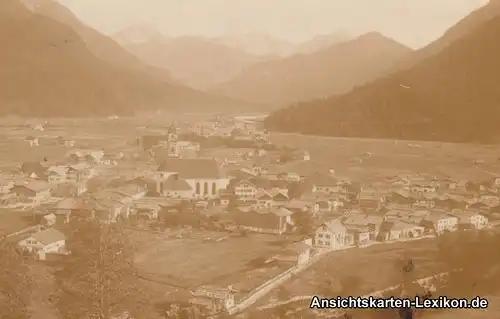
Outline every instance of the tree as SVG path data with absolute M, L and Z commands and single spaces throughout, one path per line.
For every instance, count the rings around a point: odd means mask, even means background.
M 15 245 L 8 242 L 4 239 L 0 239 L 0 318 L 11 319 L 27 319 L 31 317 L 28 309 L 30 298 L 31 289 L 33 285 L 33 281 L 30 275 L 29 267 L 21 253 L 16 249 Z
M 290 182 L 287 188 L 288 190 L 288 196 L 293 199 L 298 198 L 300 198 L 305 191 L 306 190 L 306 186 L 304 182 Z
M 134 318 L 143 318 L 144 313 L 150 309 L 146 298 L 138 285 L 137 271 L 134 266 L 133 259 L 134 251 L 120 223 L 106 224 L 93 220 L 75 220 L 70 223 L 71 230 L 67 232 L 67 245 L 70 253 L 61 270 L 55 273 L 58 289 L 56 297 L 56 306 L 63 318 L 68 319 L 94 318 L 99 319 L 109 319 L 114 315 L 129 311 Z
M 314 228 L 314 224 L 312 216 L 310 212 L 306 211 L 304 212 L 298 212 L 293 215 L 293 220 L 296 226 L 299 233 L 305 235 L 309 235 L 313 232 Z

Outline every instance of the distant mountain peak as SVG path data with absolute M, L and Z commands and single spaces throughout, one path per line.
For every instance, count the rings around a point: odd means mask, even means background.
M 132 44 L 138 44 L 147 42 L 156 39 L 165 38 L 165 36 L 155 28 L 153 26 L 146 24 L 137 24 L 128 27 L 114 34 L 112 37 L 114 40 L 123 45 Z
M 370 31 L 372 32 L 365 33 L 361 35 L 360 35 L 355 39 L 360 40 L 385 40 L 389 39 L 388 37 L 377 31 Z

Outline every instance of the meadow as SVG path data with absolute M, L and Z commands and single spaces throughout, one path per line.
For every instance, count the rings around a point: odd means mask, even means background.
M 277 145 L 306 150 L 310 153 L 311 161 L 317 169 L 334 169 L 336 173 L 344 177 L 364 181 L 375 181 L 389 175 L 424 173 L 439 176 L 447 176 L 459 179 L 481 180 L 486 179 L 500 172 L 500 145 L 460 144 L 433 142 L 413 142 L 390 140 L 324 137 L 293 134 L 271 134 L 271 141 Z M 476 165 L 473 161 L 482 161 Z

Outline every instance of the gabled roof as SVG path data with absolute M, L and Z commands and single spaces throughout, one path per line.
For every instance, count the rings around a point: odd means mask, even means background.
M 50 186 L 47 182 L 40 180 L 36 180 L 28 183 L 25 187 L 33 191 L 38 192 L 47 190 L 51 187 Z
M 383 221 L 383 216 L 369 215 L 355 214 L 351 214 L 344 220 L 344 224 L 358 225 L 360 226 L 373 224 L 376 225 L 380 225 Z
M 66 239 L 66 237 L 62 232 L 58 230 L 53 228 L 49 228 L 36 233 L 32 235 L 31 236 L 31 237 L 40 242 L 46 245 L 47 245 Z
M 38 162 L 26 162 L 21 165 L 21 171 L 26 174 L 29 174 L 34 173 L 41 176 L 46 170 L 46 167 L 43 166 L 42 163 Z
M 163 189 L 167 191 L 175 191 L 192 190 L 192 188 L 186 181 L 182 179 L 168 178 L 168 179 L 162 182 Z
M 127 196 L 134 196 L 141 193 L 146 192 L 147 188 L 146 187 L 135 184 L 127 184 L 116 188 L 112 190 L 119 194 Z
M 182 179 L 216 179 L 223 178 L 223 175 L 218 164 L 214 159 L 192 158 L 168 158 L 158 167 L 158 171 L 161 172 L 178 173 Z
M 344 232 L 346 231 L 346 227 L 343 224 L 339 219 L 334 219 L 332 220 L 331 220 L 324 222 L 322 226 L 326 227 L 329 230 L 334 233 L 340 232 Z
M 85 202 L 85 199 L 77 197 L 70 197 L 68 198 L 62 199 L 62 200 L 56 203 L 53 207 L 53 209 L 58 210 L 74 210 L 85 209 L 87 206 Z
M 449 213 L 448 213 L 437 211 L 433 211 L 425 217 L 425 220 L 432 222 L 436 222 L 440 220 L 446 219 L 459 218 Z

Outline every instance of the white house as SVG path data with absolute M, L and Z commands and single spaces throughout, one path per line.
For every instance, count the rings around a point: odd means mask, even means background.
M 21 248 L 26 250 L 30 252 L 36 252 L 41 259 L 44 259 L 45 253 L 58 253 L 64 251 L 66 243 L 66 237 L 63 233 L 58 230 L 54 228 L 49 228 L 33 234 L 29 237 L 18 242 L 18 244 Z
M 488 218 L 484 215 L 479 213 L 480 212 L 465 210 L 453 210 L 452 213 L 454 216 L 458 217 L 459 221 L 459 224 L 464 225 L 471 225 L 469 226 L 475 229 L 481 229 L 487 227 L 489 222 Z
M 37 137 L 31 136 L 29 136 L 25 138 L 25 141 L 27 141 L 31 147 L 35 146 L 39 146 L 39 139 Z
M 336 219 L 326 222 L 317 229 L 315 233 L 315 239 L 314 244 L 319 247 L 324 248 L 332 249 L 344 247 L 346 245 L 347 229 L 340 220 Z
M 242 200 L 248 200 L 255 199 L 258 191 L 258 187 L 249 181 L 245 180 L 242 180 L 237 183 L 234 187 L 234 193 L 236 197 Z
M 159 181 L 165 180 L 172 175 L 177 174 L 179 178 L 186 181 L 192 189 L 194 198 L 217 198 L 221 189 L 226 189 L 229 183 L 229 179 L 223 174 L 218 164 L 214 159 L 196 158 L 168 158 L 160 165 L 157 171 Z

